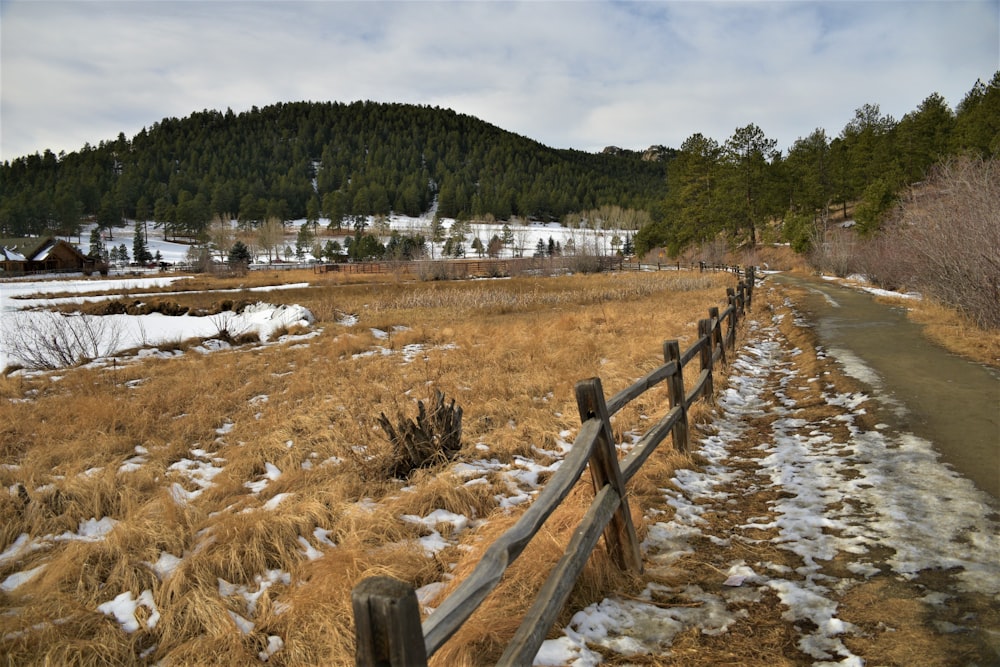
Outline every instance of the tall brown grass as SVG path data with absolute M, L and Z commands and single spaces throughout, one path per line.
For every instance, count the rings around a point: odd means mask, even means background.
M 284 643 L 269 661 L 282 665 L 350 664 L 354 661 L 350 589 L 366 575 L 388 574 L 417 586 L 462 578 L 495 536 L 517 519 L 518 511 L 499 508 L 498 497 L 511 493 L 501 474 L 485 475 L 485 483 L 468 485 L 445 467 L 418 471 L 406 482 L 388 479 L 380 467 L 392 448 L 377 423 L 378 414 L 410 413 L 437 388 L 465 409 L 461 461 L 539 458 L 571 438 L 579 422 L 572 391 L 575 381 L 598 375 L 610 395 L 660 363 L 662 340 L 676 337 L 686 349 L 709 306 L 721 305 L 732 276 L 665 272 L 442 283 L 367 282 L 356 284 L 326 278 L 310 288 L 272 294 L 268 298 L 303 304 L 317 314 L 320 336 L 301 342 L 130 363 L 111 368 L 6 377 L 0 386 L 0 483 L 7 490 L 0 505 L 0 554 L 28 535 L 29 547 L 0 561 L 0 579 L 44 565 L 35 579 L 0 593 L 0 650 L 10 664 L 240 664 L 258 661 L 273 635 Z M 445 649 L 441 659 L 480 665 L 498 654 L 547 570 L 538 565 L 556 560 L 593 492 L 583 482 L 508 576 L 503 589 Z M 438 508 L 486 521 L 457 534 L 445 524 L 437 528 L 457 543 L 429 556 L 416 541 L 429 530 L 401 516 L 425 516 Z M 96 607 L 127 591 L 136 596 L 149 589 L 161 617 L 153 626 L 147 608 L 138 608 L 140 628 L 131 634 Z M 619 576 L 599 549 L 573 595 L 576 605 L 632 584 Z M 641 430 L 667 410 L 666 396 L 658 390 L 614 418 L 617 435 Z M 657 479 L 688 460 L 665 449 L 633 483 L 633 504 L 656 494 Z M 118 523 L 101 540 L 70 539 L 82 523 L 107 517 Z M 153 567 L 164 553 L 182 560 L 169 576 Z M 190 472 L 196 464 L 214 469 L 211 484 L 203 487 Z M 241 616 L 255 625 L 247 634 L 236 623 Z M 340 323 L 345 313 L 358 317 L 353 327 Z

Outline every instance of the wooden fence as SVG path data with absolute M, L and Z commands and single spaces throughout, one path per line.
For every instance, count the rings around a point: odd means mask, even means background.
M 623 570 L 641 574 L 643 562 L 628 505 L 626 485 L 657 447 L 669 434 L 677 451 L 688 451 L 688 410 L 700 397 L 710 401 L 713 393 L 713 369 L 718 362 L 726 363 L 727 350 L 734 350 L 738 322 L 752 305 L 755 271 L 750 267 L 736 289 L 727 289 L 728 306 L 721 314 L 718 307 L 709 309 L 709 318 L 698 321 L 698 339 L 683 354 L 676 339 L 663 342 L 664 364 L 606 401 L 599 377 L 578 382 L 575 391 L 582 426 L 560 466 L 519 520 L 489 547 L 472 573 L 421 623 L 418 602 L 412 585 L 387 577 L 374 577 L 363 580 L 351 591 L 356 630 L 356 662 L 357 666 L 420 667 L 458 630 L 499 583 L 506 569 L 522 552 L 554 510 L 566 498 L 589 465 L 595 494 L 594 500 L 499 661 L 499 665 L 530 665 L 603 533 L 612 560 Z M 645 433 L 628 455 L 618 461 L 609 418 L 661 381 L 667 383 L 670 411 Z M 698 375 L 690 386 L 685 385 L 684 368 L 696 358 L 700 361 Z

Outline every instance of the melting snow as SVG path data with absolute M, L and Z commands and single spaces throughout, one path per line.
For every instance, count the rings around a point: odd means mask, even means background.
M 841 637 L 861 631 L 839 617 L 835 594 L 851 586 L 854 580 L 833 578 L 821 568 L 835 556 L 847 554 L 848 570 L 861 580 L 881 572 L 875 550 L 895 553 L 886 562 L 899 577 L 911 578 L 927 568 L 951 569 L 961 588 L 1000 597 L 1000 529 L 991 509 L 991 501 L 968 481 L 940 463 L 931 443 L 914 436 L 860 428 L 855 419 L 866 396 L 825 391 L 825 403 L 840 409 L 838 415 L 811 423 L 795 416 L 796 407 L 783 390 L 798 374 L 788 359 L 797 353 L 783 346 L 777 329 L 751 323 L 751 338 L 732 365 L 733 376 L 719 403 L 719 414 L 712 425 L 716 433 L 702 438 L 699 454 L 708 462 L 698 470 L 677 470 L 664 498 L 676 511 L 671 521 L 661 521 L 654 512 L 642 549 L 649 567 L 667 567 L 694 550 L 690 541 L 703 536 L 721 547 L 736 539 L 754 545 L 743 530 L 764 530 L 774 537 L 757 538 L 799 555 L 802 565 L 794 569 L 765 561 L 752 567 L 743 561 L 733 562 L 721 578 L 722 593 L 708 593 L 695 586 L 667 588 L 651 582 L 637 599 L 608 598 L 576 613 L 559 638 L 546 641 L 535 658 L 534 665 L 598 665 L 609 651 L 623 656 L 666 653 L 676 632 L 693 627 L 706 634 L 722 633 L 740 614 L 730 604 L 761 601 L 763 591 L 773 591 L 784 606 L 783 618 L 799 627 L 798 648 L 820 665 L 863 666 L 864 660 L 847 649 Z M 752 517 L 733 534 L 720 537 L 707 534 L 706 512 L 725 512 L 734 500 L 730 485 L 737 480 L 783 490 L 770 504 L 771 517 Z M 771 438 L 757 449 L 756 475 L 731 464 L 739 454 L 729 449 L 747 429 L 747 418 L 778 415 L 770 425 Z M 692 601 L 696 607 L 674 607 L 649 602 L 658 592 Z M 836 437 L 846 426 L 848 438 Z

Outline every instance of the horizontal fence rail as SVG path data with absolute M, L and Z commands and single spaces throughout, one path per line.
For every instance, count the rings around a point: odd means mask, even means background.
M 709 317 L 698 322 L 698 338 L 683 354 L 676 339 L 663 342 L 663 364 L 606 400 L 599 377 L 577 382 L 575 392 L 582 425 L 569 452 L 523 515 L 487 549 L 472 573 L 422 622 L 413 586 L 384 576 L 364 579 L 351 591 L 356 633 L 356 662 L 357 666 L 420 667 L 454 635 L 499 583 L 507 568 L 518 558 L 548 518 L 566 498 L 589 466 L 595 498 L 499 661 L 499 665 L 530 665 L 602 535 L 612 560 L 620 569 L 638 574 L 642 572 L 641 553 L 627 502 L 626 485 L 658 446 L 671 436 L 675 450 L 688 451 L 688 415 L 691 405 L 701 399 L 712 400 L 714 365 L 726 362 L 726 351 L 735 349 L 737 324 L 751 306 L 756 272 L 750 266 L 736 288 L 728 288 L 726 309 L 710 308 Z M 665 381 L 671 409 L 639 439 L 626 457 L 618 461 L 611 426 L 611 417 L 650 389 Z M 699 366 L 696 380 L 686 388 L 683 370 L 697 358 Z

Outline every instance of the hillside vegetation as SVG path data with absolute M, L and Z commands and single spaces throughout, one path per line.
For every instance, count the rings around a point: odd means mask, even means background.
M 76 236 L 82 216 L 94 216 L 104 228 L 124 224 L 124 220 L 156 220 L 173 234 L 201 238 L 213 218 L 238 219 L 242 227 L 254 228 L 268 219 L 330 219 L 336 225 L 354 217 L 397 213 L 418 217 L 436 204 L 439 216 L 451 218 L 519 216 L 554 221 L 569 213 L 611 205 L 647 209 L 665 193 L 665 160 L 644 160 L 641 154 L 625 151 L 595 154 L 550 148 L 472 117 L 445 109 L 401 104 L 296 102 L 281 103 L 240 113 L 205 110 L 182 119 L 166 118 L 129 139 L 125 135 L 59 157 L 50 151 L 5 162 L 0 169 L 0 236 L 21 236 L 51 232 Z
M 852 219 L 862 237 L 875 235 L 907 186 L 924 180 L 934 165 L 957 155 L 989 160 L 1000 151 L 1000 70 L 987 85 L 978 80 L 953 111 L 939 94 L 933 92 L 914 110 L 898 120 L 882 112 L 878 104 L 863 104 L 835 137 L 821 127 L 783 151 L 754 123 L 736 129 L 732 136 L 721 142 L 696 132 L 684 141 L 668 168 L 668 193 L 654 219 L 635 239 L 638 254 L 662 245 L 674 255 L 693 245 L 724 239 L 730 247 L 752 247 L 761 242 L 787 241 L 802 254 L 821 249 L 834 223 Z

